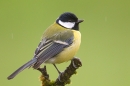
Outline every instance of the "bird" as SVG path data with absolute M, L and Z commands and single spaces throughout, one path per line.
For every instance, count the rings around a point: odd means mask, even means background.
M 55 21 L 55 22 L 46 29 L 43 34 L 40 42 L 34 53 L 34 54 L 33 58 L 19 68 L 6 78 L 9 80 L 12 79 L 18 74 L 25 69 L 31 67 L 35 69 L 38 69 L 42 63 L 47 64 L 53 64 L 57 70 L 59 70 L 58 69 L 55 64 L 58 64 L 72 60 L 79 49 L 81 42 L 81 34 L 79 30 L 79 24 L 85 20 L 78 19 L 78 18 L 74 13 L 70 12 L 63 12 Z

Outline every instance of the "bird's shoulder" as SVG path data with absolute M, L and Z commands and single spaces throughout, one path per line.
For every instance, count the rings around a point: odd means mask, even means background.
M 61 26 L 54 22 L 52 25 L 47 28 L 42 37 L 42 38 L 47 39 L 48 39 L 52 40 L 50 39 L 55 40 L 62 40 L 60 41 L 64 40 L 63 41 L 67 39 L 72 38 L 74 35 L 72 30 L 65 28 Z

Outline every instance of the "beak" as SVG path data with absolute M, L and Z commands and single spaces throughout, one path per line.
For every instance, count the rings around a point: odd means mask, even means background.
M 78 20 L 77 23 L 80 23 L 84 21 L 85 20 Z

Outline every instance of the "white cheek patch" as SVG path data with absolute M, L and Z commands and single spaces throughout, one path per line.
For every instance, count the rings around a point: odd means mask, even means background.
M 60 20 L 57 22 L 64 27 L 69 28 L 73 28 L 75 26 L 75 22 L 64 22 Z

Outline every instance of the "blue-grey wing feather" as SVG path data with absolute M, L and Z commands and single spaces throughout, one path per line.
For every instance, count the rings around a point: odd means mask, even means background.
M 52 58 L 58 54 L 62 51 L 65 50 L 63 49 L 69 46 L 73 43 L 73 36 L 69 38 L 64 41 L 64 42 L 68 44 L 68 45 L 63 44 L 52 41 L 54 40 L 47 39 L 45 40 L 47 41 L 41 40 L 45 42 L 42 44 L 42 42 L 40 42 L 39 47 L 36 49 L 35 54 L 35 58 L 37 58 L 37 62 L 34 64 L 33 68 L 37 69 L 40 65 L 49 59 Z

